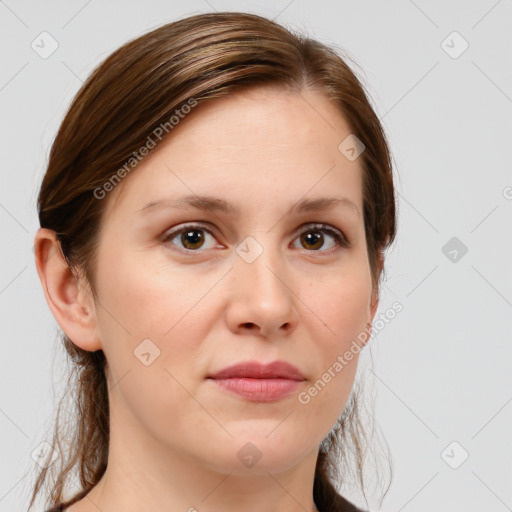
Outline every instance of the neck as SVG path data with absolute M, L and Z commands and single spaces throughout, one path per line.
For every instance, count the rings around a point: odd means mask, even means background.
M 318 512 L 313 500 L 313 485 L 318 449 L 309 452 L 294 465 L 274 471 L 272 467 L 259 463 L 250 468 L 244 468 L 242 464 L 235 467 L 223 467 L 196 458 L 179 447 L 170 447 L 152 436 L 132 418 L 111 418 L 111 424 L 108 465 L 105 473 L 100 481 L 82 501 L 90 507 L 76 508 L 77 512 L 88 511 L 114 512 L 118 510 L 125 512 L 136 512 L 149 509 L 153 512 L 166 512 L 173 510 L 188 512 L 201 512 L 211 510 L 221 510 L 225 512 L 261 512 Z

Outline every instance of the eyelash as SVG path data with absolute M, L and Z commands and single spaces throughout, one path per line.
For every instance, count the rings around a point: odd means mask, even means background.
M 351 243 L 344 235 L 342 232 L 326 224 L 320 223 L 313 223 L 307 225 L 303 230 L 298 232 L 296 238 L 301 235 L 308 232 L 319 231 L 327 234 L 333 237 L 338 248 L 351 248 Z M 188 224 L 183 226 L 179 230 L 175 230 L 164 235 L 163 243 L 165 243 L 170 241 L 178 235 L 188 230 L 201 230 L 205 231 L 214 237 L 214 235 L 211 230 L 200 224 Z M 203 252 L 199 250 L 194 250 L 178 247 L 177 249 L 188 253 Z M 311 250 L 303 249 L 309 252 L 332 253 L 333 249 L 324 251 L 318 250 Z

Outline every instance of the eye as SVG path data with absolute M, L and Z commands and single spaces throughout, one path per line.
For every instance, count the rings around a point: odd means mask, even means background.
M 337 246 L 347 248 L 351 246 L 349 242 L 342 232 L 337 229 L 325 224 L 314 224 L 299 233 L 299 240 L 304 248 L 312 249 L 316 252 L 332 252 L 331 250 Z M 325 243 L 325 233 L 333 240 L 327 250 L 318 251 L 317 249 L 321 248 Z
M 313 252 L 330 252 L 337 246 L 346 248 L 350 247 L 350 243 L 340 230 L 325 224 L 313 224 L 308 226 L 308 229 L 299 232 L 299 240 L 304 248 L 313 250 Z M 201 225 L 195 224 L 190 224 L 173 231 L 165 235 L 163 242 L 172 242 L 176 237 L 180 243 L 179 248 L 186 251 L 197 252 L 201 248 L 212 248 L 216 247 L 215 240 L 210 230 Z M 318 249 L 325 245 L 326 239 L 325 235 L 332 240 L 327 250 L 318 251 Z M 205 245 L 208 236 L 212 238 L 213 242 L 209 247 Z
M 177 238 L 182 245 L 177 245 L 182 249 L 190 251 L 195 251 L 204 246 L 206 237 L 203 233 L 206 233 L 214 240 L 213 236 L 209 230 L 200 225 L 192 224 L 181 228 L 167 234 L 162 242 L 169 242 L 176 238 Z M 217 246 L 214 243 L 210 248 Z

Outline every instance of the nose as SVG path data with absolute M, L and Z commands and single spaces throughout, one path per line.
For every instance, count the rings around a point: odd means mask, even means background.
M 242 257 L 236 256 L 234 267 L 230 273 L 230 298 L 227 310 L 227 321 L 230 329 L 234 332 L 240 334 L 251 332 L 255 332 L 262 336 L 270 338 L 287 335 L 294 331 L 298 322 L 298 315 L 296 307 L 298 299 L 294 291 L 289 272 L 286 271 L 285 264 L 277 251 L 263 250 L 262 254 L 250 263 Z

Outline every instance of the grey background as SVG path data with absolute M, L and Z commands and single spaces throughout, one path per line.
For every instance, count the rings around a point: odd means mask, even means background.
M 34 265 L 32 246 L 37 227 L 36 197 L 52 140 L 72 97 L 91 70 L 118 46 L 150 29 L 184 15 L 214 10 L 240 10 L 263 14 L 345 49 L 357 62 L 388 135 L 396 166 L 399 219 L 397 242 L 387 254 L 387 277 L 382 291 L 380 312 L 398 300 L 405 309 L 375 337 L 359 361 L 375 388 L 376 416 L 393 455 L 394 479 L 381 511 L 512 511 L 512 385 L 511 381 L 512 283 L 511 262 L 512 178 L 510 158 L 512 123 L 512 1 L 325 1 L 286 0 L 277 2 L 221 1 L 45 1 L 0 1 L 0 31 L 3 63 L 0 70 L 1 140 L 0 222 L 2 237 L 0 276 L 0 308 L 2 331 L 2 363 L 0 395 L 0 511 L 21 511 L 26 506 L 33 474 L 31 454 L 43 440 L 63 384 L 64 356 L 56 341 L 56 323 L 47 306 Z M 56 51 L 44 60 L 30 45 L 45 30 L 59 43 Z M 442 248 L 455 236 L 455 245 Z M 455 470 L 460 463 L 465 452 L 470 456 Z M 466 40 L 470 47 L 459 55 Z M 462 256 L 461 243 L 468 249 Z

